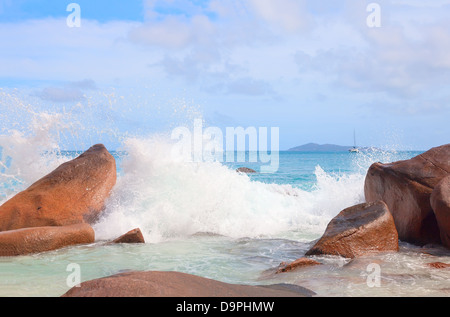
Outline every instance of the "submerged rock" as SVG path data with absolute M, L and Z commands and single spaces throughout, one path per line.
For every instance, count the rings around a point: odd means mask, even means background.
M 237 297 L 310 297 L 315 293 L 304 288 L 294 285 L 281 284 L 269 286 L 253 286 L 229 284 L 188 274 L 176 272 L 129 272 L 82 283 L 79 287 L 75 287 L 71 289 L 61 297 L 210 297 L 226 297 L 230 298 Z
M 239 168 L 236 170 L 238 173 L 251 174 L 258 173 L 254 170 L 246 167 L 243 167 Z
M 95 145 L 77 158 L 61 165 L 55 170 L 9 200 L 0 207 L 0 231 L 14 230 L 25 228 L 52 226 L 62 226 L 83 223 L 93 223 L 104 208 L 105 201 L 116 182 L 116 166 L 114 158 L 103 145 Z
M 276 274 L 291 272 L 297 270 L 301 268 L 313 266 L 322 265 L 321 263 L 311 259 L 305 258 L 301 258 L 291 263 L 281 263 L 280 266 L 276 272 Z
M 437 220 L 438 225 L 442 244 L 448 248 L 450 248 L 450 176 L 447 176 L 435 187 L 431 195 L 430 202 Z
M 141 231 L 138 227 L 137 229 L 132 230 L 118 238 L 113 241 L 113 243 L 118 244 L 144 244 L 145 240 Z
M 17 256 L 56 250 L 64 247 L 76 245 L 93 243 L 95 240 L 95 232 L 89 224 L 76 224 L 76 225 L 56 227 L 41 227 L 13 230 L 0 232 L 0 256 Z
M 341 256 L 347 258 L 352 258 L 376 252 L 396 252 L 399 250 L 398 237 L 393 218 L 388 208 L 384 202 L 378 201 L 379 202 L 361 204 L 345 209 L 336 217 L 330 222 L 323 236 L 319 240 L 306 254 L 306 256 L 317 255 L 332 255 Z
M 365 193 L 366 201 L 371 202 L 381 200 L 387 204 L 393 216 L 400 240 L 420 245 L 431 243 L 441 243 L 439 225 L 430 202 L 430 197 L 433 190 L 444 177 L 450 175 L 450 144 L 430 149 L 425 153 L 408 160 L 386 164 L 376 163 L 371 166 L 367 174 L 365 182 Z
M 450 268 L 450 264 L 448 264 L 440 262 L 435 262 L 433 263 L 427 263 L 428 267 L 436 269 L 448 269 Z

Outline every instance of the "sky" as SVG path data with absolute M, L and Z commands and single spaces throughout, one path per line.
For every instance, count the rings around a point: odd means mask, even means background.
M 280 131 L 280 146 L 282 150 L 309 143 L 352 145 L 355 130 L 359 146 L 395 147 L 400 149 L 423 150 L 449 143 L 450 127 L 450 0 L 394 0 L 388 1 L 336 0 L 145 0 L 141 1 L 103 0 L 80 0 L 76 2 L 80 8 L 80 27 L 69 27 L 67 7 L 72 1 L 36 0 L 0 0 L 0 116 L 2 127 L 27 116 L 19 113 L 26 103 L 35 110 L 59 113 L 84 121 L 84 130 L 79 137 L 117 147 L 114 137 L 104 141 L 102 132 L 94 135 L 89 131 L 113 131 L 118 135 L 137 135 L 166 132 L 180 125 L 190 126 L 195 118 L 204 118 L 205 126 L 230 127 L 278 127 Z M 373 25 L 375 12 L 381 24 Z M 370 10 L 372 2 L 376 4 L 379 11 Z

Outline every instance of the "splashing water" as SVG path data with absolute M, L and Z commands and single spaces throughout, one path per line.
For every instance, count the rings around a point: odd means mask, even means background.
M 52 131 L 65 128 L 61 123 L 61 115 L 57 115 L 45 113 L 42 113 L 33 118 L 32 123 L 33 130 L 30 136 L 19 130 L 10 130 L 8 135 L 0 135 L 0 187 L 3 189 L 0 193 L 0 200 L 10 195 L 16 191 L 24 188 L 53 170 L 68 159 L 61 156 L 59 146 L 55 139 L 52 136 Z
M 364 177 L 358 174 L 345 175 L 338 177 L 327 174 L 319 165 L 315 172 L 317 183 L 313 191 L 306 191 L 289 185 L 269 184 L 251 180 L 247 175 L 237 174 L 235 170 L 219 163 L 186 163 L 171 159 L 171 142 L 162 136 L 143 139 L 127 139 L 124 150 L 128 154 L 123 158 L 121 175 L 107 207 L 107 213 L 95 227 L 99 239 L 110 239 L 119 233 L 138 227 L 142 229 L 147 241 L 158 242 L 168 239 L 184 237 L 200 232 L 205 232 L 237 238 L 244 237 L 277 236 L 293 231 L 309 234 L 320 234 L 329 220 L 343 208 L 363 201 L 362 185 Z

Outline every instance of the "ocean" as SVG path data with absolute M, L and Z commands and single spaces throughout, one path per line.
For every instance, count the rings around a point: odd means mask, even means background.
M 426 264 L 432 262 L 450 262 L 450 254 L 438 248 L 429 249 L 401 243 L 399 252 L 358 258 L 352 261 L 328 256 L 314 257 L 325 265 L 302 269 L 293 273 L 273 274 L 280 263 L 293 261 L 303 256 L 316 239 L 320 238 L 330 220 L 346 207 L 364 202 L 364 179 L 369 166 L 375 162 L 389 162 L 411 158 L 422 152 L 373 151 L 357 153 L 279 152 L 279 171 L 271 174 L 238 174 L 235 169 L 243 166 L 259 170 L 258 163 L 229 163 L 209 162 L 191 163 L 169 159 L 170 143 L 159 137 L 127 138 L 120 152 L 110 152 L 117 158 L 118 180 L 101 219 L 94 227 L 97 242 L 93 244 L 66 248 L 52 252 L 9 258 L 0 258 L 0 296 L 60 296 L 70 289 L 70 268 L 74 263 L 80 270 L 82 282 L 132 270 L 178 271 L 230 283 L 254 285 L 284 283 L 297 284 L 310 289 L 320 296 L 450 296 L 450 271 L 431 269 Z M 40 142 L 19 143 L 8 152 L 0 151 L 0 203 L 52 170 L 61 163 L 75 157 L 84 150 L 76 151 L 43 151 Z M 146 245 L 109 245 L 105 243 L 135 228 L 140 228 L 146 240 Z M 380 267 L 380 279 L 378 284 L 369 283 L 372 272 L 369 267 L 374 263 Z M 0 144 L 5 148 L 12 139 L 0 138 Z M 39 144 L 40 152 L 32 144 Z

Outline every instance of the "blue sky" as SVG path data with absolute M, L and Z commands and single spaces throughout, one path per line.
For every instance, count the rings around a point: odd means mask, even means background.
M 67 6 L 72 1 L 38 0 L 13 0 L 9 1 L 2 1 L 0 8 L 1 12 L 0 21 L 5 22 L 18 22 L 25 21 L 29 19 L 44 19 L 52 17 L 55 18 L 67 17 L 68 13 L 66 11 Z M 103 23 L 114 20 L 125 20 L 144 21 L 144 7 L 142 1 L 104 0 L 80 0 L 76 1 L 82 9 L 83 17 L 87 19 L 92 19 Z
M 0 106 L 3 116 L 2 129 L 25 116 L 16 115 L 20 109 L 61 113 L 84 123 L 82 138 L 116 147 L 116 135 L 166 132 L 181 124 L 188 125 L 196 117 L 202 116 L 209 126 L 280 127 L 280 148 L 285 149 L 309 142 L 351 145 L 355 128 L 359 145 L 423 150 L 449 142 L 450 94 L 450 19 L 450 0 L 419 1 L 409 0 L 377 1 L 381 9 L 381 28 L 370 28 L 367 24 L 367 5 L 375 1 L 289 0 L 204 0 L 200 1 L 172 0 L 115 1 L 97 0 L 77 1 L 81 8 L 81 28 L 69 28 L 66 23 L 68 1 L 36 0 L 0 0 Z

